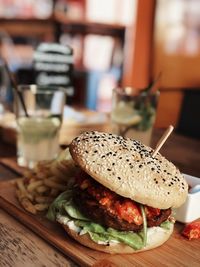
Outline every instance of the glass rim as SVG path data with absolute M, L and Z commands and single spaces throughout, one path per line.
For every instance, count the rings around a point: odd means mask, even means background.
M 26 90 L 27 91 L 29 91 L 34 94 L 40 93 L 41 94 L 51 94 L 56 92 L 57 91 L 61 92 L 66 93 L 66 89 L 65 88 L 61 86 L 51 85 L 45 85 L 29 84 L 21 84 L 17 86 L 18 90 L 22 93 Z

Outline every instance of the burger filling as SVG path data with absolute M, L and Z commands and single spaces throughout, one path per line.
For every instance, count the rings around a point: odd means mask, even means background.
M 93 179 L 87 174 L 82 172 L 76 179 L 77 186 L 74 191 L 73 198 L 74 202 L 85 215 L 95 222 L 105 226 L 106 227 L 111 227 L 118 230 L 125 231 L 140 231 L 143 227 L 143 217 L 141 211 L 141 205 L 133 200 L 123 197 L 110 190 L 97 182 Z M 144 206 L 145 213 L 147 218 L 147 227 L 159 226 L 163 222 L 167 220 L 171 213 L 171 209 L 161 210 L 162 209 L 153 208 L 148 206 Z
M 156 229 L 160 231 L 164 231 L 171 228 L 171 223 L 168 219 L 171 213 L 171 209 L 163 210 L 158 209 L 143 205 L 124 197 L 120 196 L 97 182 L 87 174 L 81 171 L 76 178 L 74 183 L 70 184 L 70 188 L 55 199 L 49 209 L 47 216 L 49 220 L 56 220 L 63 224 L 67 224 L 69 228 L 75 231 L 81 235 L 88 233 L 91 239 L 98 244 L 108 245 L 114 242 L 118 242 L 126 244 L 136 250 L 140 249 L 146 246 L 146 239 L 148 241 L 148 233 L 147 229 Z

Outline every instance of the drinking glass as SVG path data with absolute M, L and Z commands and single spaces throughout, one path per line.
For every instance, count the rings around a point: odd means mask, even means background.
M 158 103 L 159 93 L 158 91 L 152 93 L 147 90 L 136 90 L 127 86 L 126 88 L 116 88 L 113 90 L 112 103 L 111 119 L 112 125 L 112 132 L 119 135 L 133 139 L 138 140 L 147 145 L 150 146 L 152 131 L 155 120 L 157 103 Z
M 45 160 L 52 160 L 59 154 L 59 132 L 61 125 L 64 105 L 66 101 L 65 89 L 57 87 L 30 85 L 22 85 L 18 87 L 18 89 L 22 96 L 28 115 L 27 117 L 19 96 L 19 95 L 15 93 L 14 102 L 14 107 L 17 124 L 17 161 L 20 166 L 25 166 L 31 168 L 33 168 L 38 161 Z

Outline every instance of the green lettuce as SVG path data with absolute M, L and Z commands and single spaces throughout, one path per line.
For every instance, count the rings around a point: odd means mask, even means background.
M 142 249 L 145 245 L 146 239 L 146 230 L 137 233 L 130 231 L 119 231 L 112 228 L 106 228 L 99 224 L 93 222 L 88 218 L 83 215 L 78 209 L 72 200 L 72 190 L 67 190 L 57 197 L 54 201 L 50 206 L 46 217 L 50 220 L 55 221 L 59 215 L 66 217 L 67 221 L 73 221 L 76 226 L 80 229 L 80 234 L 88 233 L 93 241 L 97 243 L 101 242 L 109 244 L 110 241 L 115 241 L 123 243 L 127 245 L 136 250 Z M 163 227 L 166 228 L 168 225 L 163 223 Z
M 165 228 L 163 229 L 170 230 L 171 228 L 171 226 L 172 222 L 171 222 L 167 220 L 168 221 L 163 221 L 165 222 L 161 223 L 160 227 Z

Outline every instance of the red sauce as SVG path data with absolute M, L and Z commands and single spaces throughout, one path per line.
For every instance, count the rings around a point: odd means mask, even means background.
M 97 200 L 101 205 L 105 206 L 107 210 L 113 214 L 126 221 L 130 223 L 134 223 L 137 225 L 141 225 L 143 222 L 142 216 L 139 204 L 131 199 L 125 198 L 119 195 L 100 184 L 98 183 L 94 180 L 90 178 L 90 176 L 85 173 L 80 173 L 77 177 L 76 181 L 81 190 L 87 190 L 88 195 L 89 194 Z M 151 218 L 153 216 L 158 216 L 160 213 L 160 209 L 153 208 L 151 207 L 145 206 L 145 210 L 146 212 L 147 218 Z

